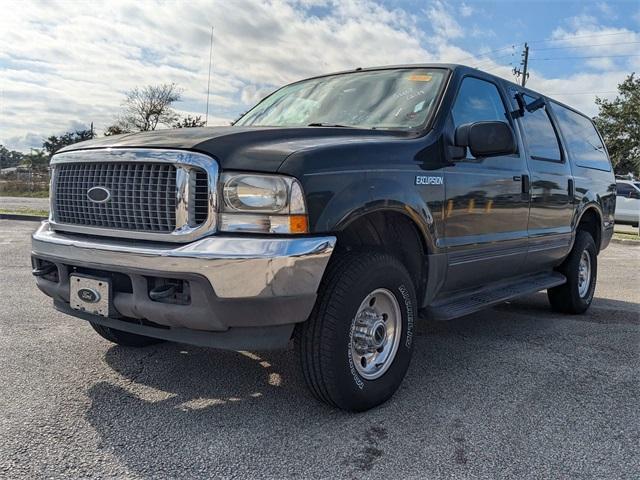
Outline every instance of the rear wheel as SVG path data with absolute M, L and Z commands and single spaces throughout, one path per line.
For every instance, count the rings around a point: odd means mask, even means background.
M 305 380 L 312 393 L 323 402 L 349 411 L 364 411 L 382 403 L 391 397 L 400 385 L 409 365 L 413 344 L 413 330 L 416 301 L 413 283 L 407 270 L 399 260 L 386 253 L 363 252 L 346 254 L 332 262 L 320 288 L 318 299 L 310 318 L 299 326 L 296 332 L 296 343 Z
M 107 327 L 96 323 L 90 322 L 92 327 L 99 335 L 107 340 L 122 346 L 133 347 L 143 347 L 165 341 L 163 340 L 154 338 L 135 334 Z
M 588 232 L 578 231 L 574 245 L 570 254 L 558 270 L 568 278 L 566 283 L 548 290 L 548 297 L 553 310 L 563 313 L 578 314 L 585 312 L 589 307 L 593 299 L 597 276 L 597 252 L 594 240 Z

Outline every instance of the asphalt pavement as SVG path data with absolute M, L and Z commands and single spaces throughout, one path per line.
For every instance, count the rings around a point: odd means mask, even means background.
M 168 343 L 136 350 L 116 346 L 100 338 L 85 322 L 56 312 L 48 299 L 36 289 L 29 267 L 29 235 L 36 226 L 33 222 L 0 220 L 0 478 L 9 478 L 307 478 L 515 478 L 638 478 L 640 467 L 640 246 L 613 244 L 599 257 L 599 280 L 593 307 L 583 316 L 552 314 L 542 293 L 447 323 L 419 322 L 412 365 L 400 391 L 385 405 L 364 414 L 349 414 L 321 405 L 306 391 L 293 350 L 273 352 L 227 352 Z

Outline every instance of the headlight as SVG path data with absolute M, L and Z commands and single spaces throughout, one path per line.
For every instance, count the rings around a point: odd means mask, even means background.
M 285 207 L 288 199 L 288 188 L 286 183 L 283 178 L 275 176 L 239 175 L 232 176 L 226 180 L 223 187 L 224 202 L 229 209 L 241 211 L 279 212 Z
M 302 188 L 295 178 L 285 176 L 236 173 L 226 172 L 221 177 L 222 198 L 219 227 L 221 231 L 236 231 L 266 233 L 306 233 L 308 229 L 307 214 Z

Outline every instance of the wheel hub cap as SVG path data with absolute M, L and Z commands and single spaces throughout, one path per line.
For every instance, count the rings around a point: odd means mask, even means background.
M 354 341 L 357 351 L 363 353 L 371 353 L 384 346 L 387 336 L 387 331 L 383 316 L 371 309 L 362 311 L 361 314 L 356 317 L 354 333 Z
M 589 252 L 586 250 L 582 252 L 578 268 L 578 292 L 581 298 L 585 297 L 589 289 L 591 277 L 591 258 Z
M 376 379 L 386 372 L 393 361 L 397 352 L 401 334 L 402 319 L 399 304 L 392 292 L 386 289 L 376 289 L 364 298 L 353 320 L 350 347 L 351 356 L 355 367 L 360 376 L 369 380 Z

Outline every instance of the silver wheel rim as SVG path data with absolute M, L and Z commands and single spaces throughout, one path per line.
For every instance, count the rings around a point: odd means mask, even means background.
M 401 336 L 402 320 L 399 303 L 391 291 L 381 288 L 373 291 L 367 295 L 360 305 L 352 323 L 350 345 L 350 352 L 355 369 L 362 378 L 369 380 L 377 379 L 385 373 L 393 362 L 397 352 Z
M 591 258 L 590 254 L 587 250 L 583 250 L 578 267 L 578 292 L 580 297 L 584 298 L 589 290 L 591 278 Z

